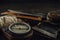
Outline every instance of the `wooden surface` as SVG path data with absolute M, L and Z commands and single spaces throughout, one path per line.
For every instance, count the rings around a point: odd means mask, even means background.
M 36 14 L 36 13 L 48 13 L 49 11 L 53 11 L 53 10 L 60 10 L 60 6 L 59 6 L 60 4 L 57 3 L 4 3 L 0 5 L 0 12 L 2 12 L 5 11 L 6 9 L 13 9 L 13 10 L 18 10 L 23 12 L 27 12 L 27 13 L 35 13 Z M 38 39 L 38 40 L 45 40 L 46 39 L 46 40 L 49 40 L 49 39 L 38 35 L 38 34 L 34 35 L 34 38 L 36 40 Z M 0 37 L 2 40 L 5 40 L 5 38 L 2 37 Z M 36 37 L 36 36 L 38 36 Z M 34 32 L 35 33 L 35 32 Z M 37 33 L 37 32 L 36 32 Z M 40 34 L 40 33 L 39 33 Z
M 12 2 L 14 3 L 4 3 L 0 4 L 0 11 L 7 9 L 19 10 L 20 11 L 31 13 L 42 13 L 40 12 L 45 13 L 46 13 L 50 11 L 57 10 L 59 10 L 60 9 L 60 5 L 57 3 L 16 3 Z

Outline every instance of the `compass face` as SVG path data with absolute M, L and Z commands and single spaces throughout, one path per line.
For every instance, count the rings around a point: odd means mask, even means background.
M 30 29 L 30 27 L 26 25 L 17 24 L 19 25 L 16 24 L 14 25 L 9 28 L 10 30 L 11 31 L 15 33 L 21 34 L 24 33 L 28 32 Z

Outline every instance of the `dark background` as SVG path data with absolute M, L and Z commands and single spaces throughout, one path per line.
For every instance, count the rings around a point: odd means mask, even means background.
M 59 10 L 60 8 L 60 1 L 58 0 L 0 0 L 0 10 L 10 9 L 19 10 L 24 12 L 33 13 L 40 13 L 38 12 L 46 13 L 50 11 L 57 10 Z

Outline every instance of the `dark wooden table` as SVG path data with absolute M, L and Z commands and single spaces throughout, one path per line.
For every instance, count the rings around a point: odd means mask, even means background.
M 39 13 L 48 13 L 50 11 L 56 10 L 60 10 L 60 6 L 59 3 L 43 3 L 45 2 L 41 3 L 23 3 L 15 2 L 17 3 L 13 2 L 9 3 L 8 2 L 6 3 L 1 3 L 0 6 L 0 12 L 2 12 L 6 10 L 7 9 L 18 10 L 23 12 L 32 13 L 36 13 L 34 14 Z M 40 36 L 39 37 L 38 32 L 34 31 L 34 35 L 33 40 L 52 40 L 47 38 L 43 37 L 45 36 Z M 1 32 L 0 34 L 1 38 L 0 36 L 1 39 L 0 40 L 5 40 L 5 38 Z

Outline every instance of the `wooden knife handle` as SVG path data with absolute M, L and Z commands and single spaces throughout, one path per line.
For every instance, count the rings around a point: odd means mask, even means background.
M 14 15 L 18 18 L 24 18 L 33 20 L 40 21 L 42 20 L 42 17 L 38 16 L 34 17 L 34 16 L 22 15 L 16 13 L 10 12 L 3 12 L 5 13 L 0 13 L 2 14 L 13 15 Z

